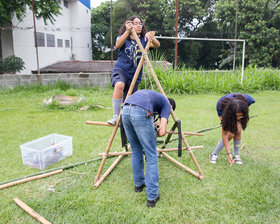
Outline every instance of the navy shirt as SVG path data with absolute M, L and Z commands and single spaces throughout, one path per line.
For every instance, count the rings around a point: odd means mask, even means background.
M 124 104 L 130 104 L 138 106 L 147 110 L 151 112 L 151 115 L 158 114 L 159 114 L 159 117 L 163 117 L 167 119 L 168 120 L 170 114 L 171 108 L 171 106 L 169 102 L 166 97 L 159 93 L 151 90 L 140 90 L 128 97 Z
M 136 40 L 132 39 L 128 37 L 122 47 L 119 49 L 118 54 L 118 58 L 116 63 L 114 67 L 114 69 L 121 69 L 124 73 L 128 79 L 132 80 L 136 70 L 139 62 L 141 58 L 142 54 Z M 148 40 L 148 38 L 145 42 L 145 37 L 139 37 L 140 41 L 144 49 L 146 47 Z M 142 68 L 136 81 L 140 82 L 141 80 L 142 72 Z M 122 35 L 119 35 L 117 39 L 118 40 Z
M 220 98 L 217 103 L 216 108 L 218 115 L 218 116 L 222 116 L 222 112 L 224 112 L 220 110 L 220 104 L 223 99 L 227 97 L 228 98 L 234 98 L 234 95 L 239 94 L 241 93 L 230 93 L 232 94 L 228 94 Z M 249 106 L 254 103 L 255 103 L 255 101 L 252 96 L 251 96 L 247 94 L 240 94 L 243 95 L 245 97 L 248 104 L 248 106 Z

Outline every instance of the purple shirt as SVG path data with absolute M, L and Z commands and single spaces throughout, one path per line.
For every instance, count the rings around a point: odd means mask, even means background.
M 223 99 L 227 97 L 228 98 L 234 98 L 234 95 L 239 94 L 241 93 L 230 93 L 232 94 L 228 94 L 220 98 L 217 103 L 216 108 L 218 115 L 218 116 L 222 116 L 223 111 L 220 110 L 220 104 Z M 249 106 L 254 103 L 255 103 L 255 100 L 250 95 L 246 94 L 240 94 L 243 95 L 245 97 L 248 104 L 248 106 Z
M 151 115 L 158 114 L 159 114 L 159 117 L 163 117 L 167 119 L 168 120 L 170 114 L 171 108 L 171 106 L 169 102 L 166 97 L 159 93 L 151 90 L 141 90 L 137 91 L 129 97 L 127 99 L 124 104 L 130 104 L 138 106 L 151 112 Z

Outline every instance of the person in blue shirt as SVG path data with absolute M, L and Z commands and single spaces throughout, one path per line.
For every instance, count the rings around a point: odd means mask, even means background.
M 112 99 L 113 109 L 113 117 L 107 121 L 110 124 L 115 125 L 119 114 L 122 102 L 126 97 L 128 91 L 142 54 L 138 45 L 136 41 L 131 34 L 131 30 L 134 29 L 139 38 L 144 49 L 150 39 L 151 41 L 150 48 L 156 48 L 160 47 L 160 43 L 157 39 L 152 37 L 152 32 L 146 32 L 146 28 L 144 23 L 139 17 L 135 16 L 130 16 L 126 21 L 121 27 L 117 39 L 116 44 L 116 48 L 119 49 L 118 54 L 118 58 L 116 63 L 111 73 L 111 83 L 114 88 Z M 133 90 L 134 93 L 138 89 L 138 85 L 141 81 L 142 73 L 142 69 L 141 69 Z
M 220 98 L 217 103 L 216 107 L 217 113 L 221 121 L 222 127 L 222 137 L 217 145 L 215 150 L 210 156 L 210 163 L 216 164 L 218 157 L 219 152 L 225 147 L 226 151 L 228 155 L 228 161 L 231 166 L 234 162 L 237 164 L 242 164 L 242 161 L 240 157 L 239 152 L 241 141 L 241 129 L 245 130 L 247 126 L 247 122 L 249 121 L 249 106 L 256 102 L 250 95 L 246 94 L 235 93 L 231 93 Z M 233 138 L 234 152 L 234 157 L 230 151 L 229 142 Z
M 135 192 L 142 192 L 144 187 L 146 187 L 147 201 L 147 207 L 154 207 L 157 201 L 160 199 L 158 182 L 159 178 L 157 145 L 156 132 L 153 117 L 155 115 L 159 115 L 160 121 L 158 136 L 165 136 L 167 123 L 171 110 L 171 106 L 174 111 L 176 106 L 174 99 L 168 98 L 157 92 L 150 90 L 138 90 L 125 100 L 122 112 L 122 122 L 129 142 L 131 146 L 132 154 L 132 164 L 133 176 L 135 188 L 134 187 Z M 146 157 L 146 175 L 144 175 L 144 168 L 143 149 Z

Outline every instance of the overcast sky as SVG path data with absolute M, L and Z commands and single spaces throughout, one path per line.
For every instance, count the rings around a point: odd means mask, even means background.
M 105 0 L 91 0 L 91 7 L 94 8 L 100 5 L 102 3 L 100 2 L 105 2 Z

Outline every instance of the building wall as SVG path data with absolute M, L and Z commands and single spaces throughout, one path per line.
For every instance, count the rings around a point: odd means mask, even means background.
M 62 11 L 61 10 L 62 15 L 57 16 L 54 24 L 48 22 L 47 26 L 42 20 L 36 20 L 36 26 L 37 32 L 43 33 L 45 38 L 45 46 L 38 47 L 39 63 L 41 68 L 59 61 L 72 60 L 72 59 L 79 60 L 92 60 L 91 43 L 91 33 L 90 29 L 91 25 L 90 14 L 90 10 L 83 4 L 79 1 L 75 0 L 70 0 L 67 7 L 64 6 L 63 1 L 61 1 Z M 25 70 L 21 71 L 22 74 L 29 74 L 33 70 L 37 70 L 37 64 L 35 42 L 33 26 L 33 16 L 31 10 L 27 9 L 26 16 L 21 23 L 15 18 L 13 18 L 13 24 L 17 26 L 12 32 L 12 45 L 11 41 L 5 42 L 2 38 L 2 46 L 7 46 L 3 51 L 4 58 L 13 54 L 23 59 L 25 63 Z M 47 34 L 54 35 L 55 45 L 54 47 L 47 47 Z M 58 39 L 61 39 L 63 44 L 62 47 L 58 47 Z M 69 41 L 70 46 L 66 48 L 65 41 Z M 75 19 L 76 16 L 77 22 Z
M 91 55 L 92 55 L 91 32 L 91 11 L 80 2 L 75 1 L 70 3 L 70 10 L 71 18 L 70 16 L 71 32 L 72 41 L 73 45 L 72 48 L 73 60 L 93 60 L 92 59 Z M 90 59 L 89 59 L 88 55 L 90 55 Z
M 111 83 L 110 73 L 106 72 L 102 73 L 59 73 L 41 74 L 40 76 L 42 80 L 42 85 L 55 84 L 58 80 L 63 81 L 69 84 L 77 86 L 90 86 L 102 88 L 109 87 Z M 25 86 L 33 84 L 38 83 L 37 79 L 37 75 L 33 74 L 4 74 L 0 76 L 0 88 L 12 88 L 18 86 Z

